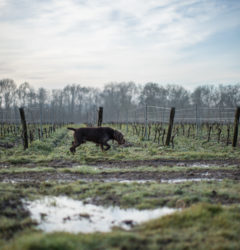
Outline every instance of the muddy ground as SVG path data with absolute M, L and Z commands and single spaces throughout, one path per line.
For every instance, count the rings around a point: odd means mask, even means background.
M 102 167 L 106 167 L 113 168 L 111 167 L 126 168 L 131 168 L 141 166 L 152 166 L 156 167 L 161 166 L 188 166 L 197 165 L 202 166 L 200 165 L 219 166 L 240 166 L 240 159 L 225 159 L 195 160 L 188 160 L 166 159 L 153 159 L 151 160 L 139 160 L 119 161 L 115 160 L 113 161 L 109 160 L 105 161 L 99 161 L 83 164 L 85 165 Z M 5 167 L 16 166 L 33 167 L 40 166 L 58 168 L 63 168 L 77 166 L 81 164 L 75 161 L 57 160 L 52 161 L 35 163 L 19 163 L 15 164 L 8 162 L 0 162 L 0 169 Z
M 109 167 L 127 168 L 130 168 L 140 166 L 152 166 L 156 167 L 161 166 L 190 166 L 197 165 L 202 166 L 200 165 L 219 166 L 231 166 L 235 165 L 236 166 L 240 166 L 240 160 L 236 159 L 225 159 L 221 160 L 217 159 L 205 160 L 187 160 L 167 159 L 155 159 L 151 160 L 145 160 L 125 161 L 98 161 L 91 165 Z
M 240 180 L 240 164 L 239 160 L 185 160 L 184 161 L 164 159 L 156 159 L 158 160 L 136 161 L 119 161 L 97 162 L 88 166 L 102 169 L 102 173 L 96 173 L 92 174 L 86 173 L 66 173 L 58 171 L 58 168 L 68 167 L 69 168 L 79 165 L 78 163 L 62 161 L 53 161 L 42 165 L 46 167 L 54 167 L 57 171 L 43 171 L 35 172 L 27 171 L 20 173 L 0 173 L 0 182 L 33 182 L 56 181 L 68 182 L 80 180 L 89 181 L 122 181 L 126 180 L 133 181 L 145 180 L 154 181 L 162 181 L 182 179 L 212 179 L 221 180 L 226 178 L 236 180 Z M 167 166 L 178 166 L 189 167 L 196 166 L 199 168 L 180 171 L 159 171 L 138 171 L 137 166 L 151 166 L 156 167 Z M 124 168 L 125 172 L 117 171 L 112 173 L 104 172 L 104 168 L 115 168 L 113 167 Z M 0 168 L 8 168 L 12 166 L 11 164 L 0 163 Z M 27 164 L 24 164 L 24 167 L 33 168 L 38 165 L 31 163 Z M 213 166 L 221 166 L 226 168 L 226 169 L 210 169 Z M 227 169 L 227 166 L 236 166 L 238 169 Z M 126 170 L 131 168 L 131 172 Z

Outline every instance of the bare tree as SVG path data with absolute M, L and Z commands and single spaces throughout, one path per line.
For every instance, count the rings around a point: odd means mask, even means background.
M 143 105 L 148 104 L 146 105 L 159 106 L 166 106 L 167 104 L 167 90 L 163 87 L 156 83 L 147 83 L 144 87 L 141 93 L 139 98 L 140 100 L 140 104 Z
M 16 93 L 16 85 L 14 81 L 10 79 L 2 79 L 4 80 L 0 80 L 0 106 L 1 108 L 4 103 L 4 107 L 5 107 L 7 111 L 14 102 L 15 102 L 14 98 Z
M 205 86 L 201 86 L 197 87 L 191 95 L 192 100 L 193 104 L 197 104 L 198 106 L 213 107 L 219 106 L 219 104 L 221 101 L 221 97 L 220 93 L 219 88 L 212 85 L 203 85 Z
M 240 105 L 240 82 L 239 84 L 231 85 L 224 86 L 222 85 L 219 86 L 220 98 L 220 102 L 221 106 L 231 107 L 235 107 Z
M 30 94 L 33 90 L 31 88 L 29 83 L 25 82 L 23 83 L 19 86 L 17 90 L 17 94 L 19 99 L 18 102 L 20 106 L 25 106 L 29 104 L 28 101 L 30 100 L 29 98 Z
M 167 92 L 168 106 L 182 108 L 188 106 L 189 106 L 190 102 L 190 95 L 188 91 L 181 86 L 177 85 L 168 85 L 167 88 Z

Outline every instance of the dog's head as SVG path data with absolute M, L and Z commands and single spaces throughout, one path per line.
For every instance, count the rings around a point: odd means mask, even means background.
M 119 145 L 125 144 L 125 140 L 123 134 L 116 130 L 114 130 L 114 140 L 116 140 L 117 141 Z

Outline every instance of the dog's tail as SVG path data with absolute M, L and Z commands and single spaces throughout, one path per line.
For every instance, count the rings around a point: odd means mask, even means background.
M 75 128 L 67 127 L 67 129 L 75 131 L 77 130 Z

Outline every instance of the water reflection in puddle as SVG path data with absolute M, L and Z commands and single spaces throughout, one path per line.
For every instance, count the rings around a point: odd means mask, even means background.
M 162 179 L 161 182 L 166 183 L 176 183 L 189 182 L 193 182 L 208 181 L 221 181 L 221 179 L 209 178 L 191 178 L 187 179 L 183 178 L 178 178 L 180 179 Z
M 174 183 L 191 182 L 208 181 L 220 181 L 223 179 L 209 178 L 182 178 L 168 179 L 150 180 L 152 179 L 144 180 L 123 180 L 115 178 L 111 178 L 113 179 L 105 179 L 104 182 L 110 182 L 127 183 L 143 183 L 141 184 L 148 183 Z M 205 175 L 208 176 L 208 174 Z M 205 176 L 204 174 L 203 176 Z
M 189 167 L 194 168 L 208 168 L 216 166 L 216 164 L 206 164 L 198 162 L 194 163 L 180 162 L 175 165 L 177 166 Z
M 13 184 L 23 182 L 31 182 L 31 180 L 27 179 L 28 180 L 19 178 L 7 179 L 8 178 L 4 179 L 0 182 L 5 183 L 9 183 Z
M 184 178 L 166 179 L 162 179 L 156 180 L 152 179 L 140 180 L 130 180 L 114 178 L 104 179 L 97 179 L 85 178 L 73 179 L 75 180 L 67 179 L 45 180 L 45 182 L 47 182 L 68 183 L 77 181 L 86 182 L 104 182 L 109 183 L 113 182 L 124 183 L 142 183 L 140 184 L 148 183 L 176 183 L 187 182 L 214 181 L 222 181 L 222 179 L 212 178 L 207 178 L 204 176 L 209 176 L 209 173 L 204 173 L 202 174 L 203 178 Z M 12 183 L 12 184 L 24 182 L 36 182 L 35 180 L 20 178 L 15 178 L 11 179 L 4 179 L 0 182 L 5 183 Z
M 193 168 L 210 168 L 216 166 L 213 164 L 207 164 L 195 163 L 191 165 L 188 165 Z
M 120 207 L 106 207 L 89 204 L 85 204 L 81 201 L 74 200 L 67 197 L 45 197 L 45 198 L 38 200 L 26 202 L 25 206 L 31 213 L 31 217 L 39 223 L 38 228 L 46 232 L 61 231 L 76 233 L 80 232 L 85 233 L 89 233 L 98 231 L 101 232 L 109 232 L 113 226 L 118 226 L 124 229 L 129 229 L 134 225 L 165 215 L 170 214 L 176 211 L 176 209 L 168 208 L 167 207 L 151 210 L 123 209 L 118 208 Z
M 155 180 L 150 179 L 144 180 L 126 180 L 115 178 L 111 178 L 109 179 L 105 179 L 104 182 L 111 182 L 126 183 L 143 183 L 154 182 L 158 182 Z

